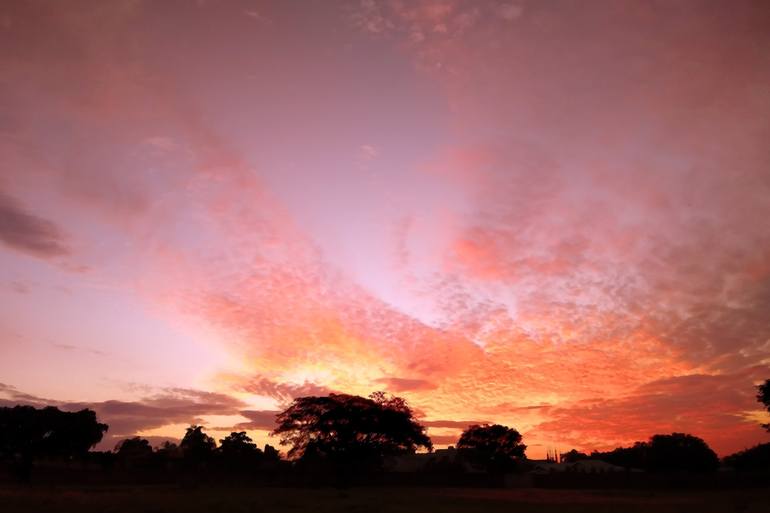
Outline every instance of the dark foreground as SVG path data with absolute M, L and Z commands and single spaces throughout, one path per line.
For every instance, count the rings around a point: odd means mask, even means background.
M 441 488 L 355 488 L 347 490 L 334 489 L 213 487 L 183 488 L 176 486 L 23 487 L 0 487 L 0 511 L 4 513 L 28 512 L 65 513 L 120 513 L 207 512 L 280 513 L 287 512 L 370 513 L 411 512 L 420 513 L 443 512 L 457 513 L 486 512 L 555 513 L 588 512 L 595 513 L 608 512 L 697 513 L 707 512 L 733 513 L 770 512 L 770 489 L 716 491 L 648 492 L 624 490 L 605 491 L 524 489 L 520 490 Z

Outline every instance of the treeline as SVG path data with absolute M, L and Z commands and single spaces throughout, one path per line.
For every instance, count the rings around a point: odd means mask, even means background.
M 419 451 L 431 452 L 434 448 L 425 428 L 415 418 L 412 410 L 403 399 L 376 392 L 367 398 L 344 394 L 298 398 L 285 410 L 277 415 L 273 434 L 287 450 L 285 459 L 273 446 L 266 445 L 261 450 L 244 431 L 234 432 L 216 442 L 200 425 L 188 427 L 179 444 L 167 442 L 156 448 L 141 437 L 128 438 L 118 443 L 113 451 L 97 452 L 90 450 L 102 440 L 109 426 L 99 422 L 94 411 L 64 412 L 54 407 L 38 409 L 30 406 L 0 407 L 0 459 L 17 478 L 28 480 L 35 464 L 89 462 L 104 470 L 117 468 L 139 472 L 149 470 L 211 472 L 238 474 L 303 473 L 316 476 L 334 475 L 343 480 L 380 474 Z M 655 473 L 713 473 L 722 465 L 741 471 L 770 471 L 770 444 L 763 444 L 729 456 L 720 461 L 716 454 L 702 439 L 685 433 L 657 434 L 646 441 L 604 452 L 583 453 L 573 450 L 560 455 L 562 465 L 588 460 L 597 460 L 632 471 Z M 425 458 L 409 471 L 453 474 L 482 473 L 499 476 L 533 470 L 538 464 L 527 459 L 521 434 L 513 428 L 496 424 L 469 426 L 458 438 L 456 450 Z M 760 401 L 768 389 L 764 384 L 760 389 Z
M 720 461 L 716 453 L 700 438 L 685 433 L 673 433 L 668 435 L 654 435 L 648 442 L 637 442 L 629 447 L 620 447 L 610 451 L 594 451 L 589 455 L 573 450 L 562 455 L 561 460 L 566 463 L 575 462 L 588 459 L 600 460 L 623 468 L 644 470 L 653 472 L 674 471 L 699 472 L 714 472 L 720 465 Z
M 274 469 L 283 462 L 277 449 L 268 444 L 261 450 L 244 431 L 232 433 L 221 439 L 218 446 L 214 439 L 205 433 L 202 426 L 193 425 L 188 428 L 179 444 L 167 441 L 154 449 L 148 440 L 138 437 L 128 438 L 118 443 L 113 451 L 101 454 L 100 464 L 107 466 L 117 466 L 121 468 L 138 470 L 149 469 L 208 469 L 244 472 L 259 470 Z

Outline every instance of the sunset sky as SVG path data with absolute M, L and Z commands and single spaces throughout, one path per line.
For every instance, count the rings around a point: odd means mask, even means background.
M 454 443 L 468 423 L 498 422 L 521 430 L 530 457 L 542 457 L 548 449 L 604 449 L 674 431 L 701 436 L 721 455 L 768 440 L 754 385 L 770 377 L 770 5 L 765 1 L 472 1 L 450 0 L 275 1 L 11 0 L 0 5 L 0 404 L 55 404 L 69 409 L 91 407 L 111 426 L 102 448 L 128 436 L 179 437 L 189 423 L 203 423 L 216 437 L 245 428 L 259 443 L 272 443 L 273 414 L 299 395 L 385 391 L 407 398 L 438 447 Z

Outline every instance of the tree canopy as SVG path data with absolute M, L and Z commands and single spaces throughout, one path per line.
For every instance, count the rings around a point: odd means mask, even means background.
M 310 396 L 295 399 L 291 405 L 277 416 L 277 427 L 273 433 L 281 437 L 281 445 L 290 445 L 289 457 L 297 459 L 319 458 L 342 462 L 379 463 L 385 455 L 415 452 L 420 446 L 432 451 L 432 444 L 423 427 L 414 420 L 412 411 L 403 399 L 396 397 L 389 397 L 377 392 L 368 398 L 344 394 L 332 394 L 322 397 Z
M 647 468 L 647 455 L 649 444 L 646 442 L 635 442 L 633 446 L 629 447 L 621 447 L 608 451 L 592 451 L 591 458 L 600 460 L 629 469 L 642 469 Z
M 179 447 L 186 458 L 199 460 L 209 458 L 213 453 L 216 448 L 216 443 L 214 439 L 203 432 L 203 427 L 198 425 L 192 425 L 187 429 L 185 434 L 179 445 Z
M 0 408 L 0 458 L 19 458 L 23 459 L 46 458 L 60 458 L 67 459 L 84 456 L 90 449 L 102 440 L 103 435 L 108 429 L 107 425 L 98 422 L 94 411 L 86 409 L 75 412 L 66 412 L 52 406 L 39 409 L 29 406 L 16 406 L 11 408 L 5 407 Z
M 244 430 L 240 432 L 232 432 L 227 436 L 220 440 L 220 452 L 226 456 L 247 456 L 256 454 L 261 452 L 251 438 L 247 434 Z
M 507 471 L 515 468 L 526 459 L 525 453 L 526 445 L 522 443 L 522 435 L 515 429 L 498 424 L 490 425 L 471 425 L 462 433 L 457 445 L 458 450 L 462 450 L 473 462 L 484 465 L 490 472 Z
M 618 448 L 608 452 L 595 452 L 591 454 L 593 458 L 601 459 L 610 463 L 628 468 L 635 468 L 658 472 L 680 471 L 701 472 L 710 472 L 716 470 L 719 465 L 719 460 L 715 452 L 700 438 L 684 433 L 674 433 L 670 434 L 660 434 L 652 436 L 649 442 L 636 442 L 632 447 L 624 448 Z
M 563 463 L 573 463 L 591 458 L 589 455 L 582 452 L 577 451 L 575 448 L 569 451 L 560 455 L 560 461 Z
M 677 471 L 710 472 L 716 470 L 719 465 L 719 459 L 715 452 L 702 439 L 695 436 L 683 433 L 672 433 L 655 435 L 651 438 L 648 453 L 648 469 L 654 471 Z
M 770 470 L 770 443 L 764 443 L 735 453 L 724 458 L 724 463 L 738 471 L 761 471 L 765 472 Z
M 131 459 L 148 457 L 152 455 L 153 451 L 149 441 L 140 437 L 135 437 L 126 439 L 118 443 L 115 450 L 116 454 L 120 457 Z

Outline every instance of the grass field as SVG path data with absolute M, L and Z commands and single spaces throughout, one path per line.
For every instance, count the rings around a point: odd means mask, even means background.
M 72 513 L 160 513 L 169 512 L 192 513 L 213 512 L 258 513 L 310 512 L 335 513 L 445 512 L 454 513 L 488 512 L 555 513 L 587 512 L 662 513 L 739 513 L 770 512 L 770 490 L 687 492 L 587 491 L 529 489 L 515 490 L 416 488 L 356 488 L 348 490 L 284 488 L 236 488 L 220 487 L 184 489 L 177 487 L 61 487 L 0 488 L 0 513 Z

